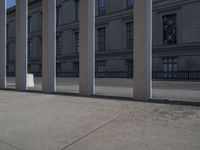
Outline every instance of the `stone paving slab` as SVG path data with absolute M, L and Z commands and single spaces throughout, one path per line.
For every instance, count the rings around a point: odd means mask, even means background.
M 104 99 L 106 98 L 91 98 L 74 96 L 54 95 L 8 91 L 0 91 L 0 150 L 86 150 L 131 150 L 135 149 L 140 150 L 180 150 L 200 150 L 200 107 L 185 106 L 162 104 L 157 104 L 131 101 Z
M 60 149 L 66 145 L 71 143 L 83 135 L 84 135 L 104 124 L 122 113 L 129 107 L 127 102 L 123 102 L 107 101 L 105 104 L 105 100 L 98 100 L 100 101 L 84 98 L 78 97 L 74 97 L 60 96 L 40 94 L 28 93 L 13 92 L 7 91 L 1 91 L 0 94 L 0 139 L 9 143 L 20 149 L 27 150 L 53 150 Z
M 103 128 L 102 128 L 93 134 L 81 140 L 75 144 L 66 148 L 66 149 L 73 150 L 80 149 L 84 146 L 86 149 L 101 150 L 123 150 L 121 149 L 129 150 L 133 149 L 142 150 L 199 150 L 200 146 L 200 126 L 200 119 L 199 108 L 182 107 L 178 106 L 164 105 L 156 105 L 136 104 L 131 108 L 121 117 L 115 120 Z

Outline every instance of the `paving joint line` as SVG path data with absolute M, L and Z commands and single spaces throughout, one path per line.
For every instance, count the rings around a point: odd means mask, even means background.
M 15 146 L 4 141 L 0 139 L 0 142 L 9 146 L 17 150 L 21 150 L 21 149 Z
M 71 143 L 65 146 L 61 149 L 59 150 L 65 150 L 74 144 L 78 142 L 87 137 L 98 130 L 99 130 L 112 122 L 116 120 L 128 112 L 128 110 L 120 114 L 116 117 L 105 123 L 96 128 L 88 133 L 87 133 L 74 141 Z

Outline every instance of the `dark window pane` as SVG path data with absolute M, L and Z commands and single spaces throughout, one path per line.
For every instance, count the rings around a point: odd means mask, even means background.
M 56 47 L 57 53 L 57 55 L 61 55 L 62 53 L 62 39 L 60 35 L 58 37 L 57 35 L 56 42 L 56 46 L 57 48 Z
M 167 57 L 169 58 L 164 58 L 163 61 L 163 66 L 164 78 L 171 79 L 176 77 L 177 75 L 177 58 L 175 57 Z
M 28 18 L 28 31 L 29 33 L 32 32 L 32 17 L 30 15 Z
M 75 17 L 76 21 L 79 21 L 80 11 L 80 4 L 79 0 L 75 0 Z
M 133 22 L 128 22 L 130 23 L 126 23 L 126 48 L 129 49 L 133 48 Z
M 105 15 L 106 11 L 106 0 L 98 0 L 98 15 Z
M 80 52 L 80 48 L 79 37 L 79 32 L 75 32 L 74 35 L 74 42 L 75 46 L 74 44 L 75 49 L 75 53 L 79 53 Z
M 105 70 L 105 61 L 101 60 L 102 61 L 97 61 L 96 64 L 96 72 L 101 73 L 103 73 Z
M 133 0 L 126 0 L 126 5 L 127 9 L 133 8 Z

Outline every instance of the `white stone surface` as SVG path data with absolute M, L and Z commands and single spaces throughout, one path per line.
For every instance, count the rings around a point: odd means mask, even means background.
M 27 74 L 27 86 L 30 87 L 34 87 L 35 83 L 34 85 L 34 75 L 32 74 Z
M 42 1 L 43 13 L 43 29 L 42 33 L 43 39 L 43 43 L 42 54 L 43 52 L 42 59 L 42 77 L 43 75 L 42 82 L 42 88 L 44 92 L 55 92 L 56 90 L 56 1 L 54 0 L 44 0 Z
M 80 3 L 80 88 L 79 90 L 81 95 L 88 96 L 93 95 L 95 92 L 95 1 L 93 0 L 81 0 Z
M 28 8 L 28 4 L 27 0 L 16 0 L 16 89 L 19 90 L 26 90 L 27 88 L 27 25 L 28 27 L 27 22 Z
M 135 0 L 134 5 L 134 57 L 134 99 L 148 100 L 152 98 L 152 0 Z
M 0 3 L 0 88 L 6 88 L 6 19 L 7 21 L 6 16 L 7 16 L 6 13 L 6 2 L 5 0 L 1 0 Z

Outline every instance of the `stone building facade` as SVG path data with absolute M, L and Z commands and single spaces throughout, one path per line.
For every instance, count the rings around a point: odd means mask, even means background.
M 200 0 L 153 0 L 153 74 L 154 78 L 179 79 L 200 79 Z M 96 76 L 101 77 L 132 77 L 133 67 L 133 62 L 132 58 L 133 52 L 133 29 L 134 23 L 133 14 L 134 0 L 96 0 Z M 79 72 L 79 0 L 57 0 L 57 66 L 57 76 L 78 76 Z M 29 31 L 28 42 L 28 72 L 37 75 L 41 75 L 42 63 L 41 65 L 42 51 L 42 0 L 29 0 L 28 33 Z M 14 75 L 15 69 L 15 8 L 8 8 L 7 33 L 7 75 Z

